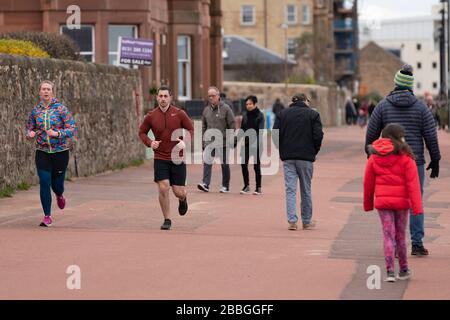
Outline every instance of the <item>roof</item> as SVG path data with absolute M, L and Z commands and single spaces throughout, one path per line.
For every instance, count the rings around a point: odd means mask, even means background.
M 251 63 L 262 64 L 284 64 L 286 60 L 284 57 L 275 52 L 254 43 L 242 37 L 233 35 L 228 35 L 223 37 L 224 41 L 224 49 L 223 62 L 225 66 L 230 65 L 243 65 Z M 288 58 L 288 64 L 295 65 L 296 61 Z
M 404 64 L 406 63 L 402 61 L 400 57 L 393 53 L 390 48 L 384 48 L 379 45 L 375 42 L 374 41 L 370 41 L 362 48 L 360 52 L 360 56 L 364 54 L 364 52 L 368 51 L 372 51 L 376 50 L 380 52 L 384 52 L 386 55 L 400 64 Z

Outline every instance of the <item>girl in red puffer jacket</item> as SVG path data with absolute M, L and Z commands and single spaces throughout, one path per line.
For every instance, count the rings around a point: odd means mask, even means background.
M 382 130 L 382 137 L 374 142 L 369 148 L 371 154 L 366 167 L 364 181 L 364 211 L 372 211 L 374 207 L 378 210 L 383 229 L 384 239 L 384 248 L 387 276 L 386 281 L 395 282 L 394 268 L 395 250 L 398 254 L 400 269 L 397 279 L 405 280 L 409 278 L 411 273 L 408 268 L 405 235 L 405 231 L 410 207 L 413 214 L 423 214 L 422 203 L 419 178 L 413 152 L 405 140 L 403 127 L 397 124 L 389 124 Z

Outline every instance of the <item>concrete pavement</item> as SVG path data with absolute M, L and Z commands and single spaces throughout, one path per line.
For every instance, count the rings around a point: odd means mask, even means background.
M 276 175 L 263 177 L 263 196 L 241 195 L 242 179 L 240 166 L 232 165 L 231 194 L 219 194 L 221 174 L 219 165 L 214 166 L 211 192 L 207 194 L 197 190 L 196 185 L 201 179 L 202 165 L 188 166 L 188 198 L 190 209 L 185 217 L 177 216 L 177 200 L 172 196 L 172 231 L 158 230 L 163 220 L 158 201 L 156 186 L 153 182 L 152 162 L 146 162 L 142 167 L 126 169 L 66 183 L 67 208 L 61 212 L 53 202 L 54 227 L 38 228 L 42 213 L 37 186 L 28 191 L 16 193 L 13 198 L 0 199 L 0 299 L 283 299 L 450 299 L 450 161 L 450 133 L 438 132 L 442 156 L 440 178 L 432 181 L 427 177 L 425 191 L 426 233 L 425 244 L 431 255 L 424 258 L 408 257 L 414 278 L 407 282 L 381 283 L 381 289 L 367 289 L 367 266 L 379 266 L 383 278 L 385 273 L 381 228 L 377 214 L 362 212 L 362 180 L 366 159 L 363 149 L 365 131 L 356 126 L 326 129 L 323 149 L 315 164 L 313 186 L 314 218 L 319 222 L 316 230 L 287 231 L 282 170 Z M 79 265 L 81 272 L 81 290 L 69 290 L 66 285 L 69 276 L 66 272 L 70 265 Z M 254 189 L 253 169 L 249 166 L 251 181 Z

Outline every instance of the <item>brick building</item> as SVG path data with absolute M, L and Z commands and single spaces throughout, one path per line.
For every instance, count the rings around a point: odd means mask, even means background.
M 361 94 L 365 95 L 372 92 L 376 92 L 382 96 L 386 95 L 394 89 L 394 74 L 400 69 L 404 63 L 402 60 L 392 53 L 382 48 L 374 42 L 370 42 L 364 46 L 360 52 L 360 78 L 361 76 L 360 90 Z
M 222 2 L 223 12 L 223 26 L 225 35 L 238 35 L 258 45 L 275 52 L 282 56 L 288 55 L 289 58 L 294 58 L 295 52 L 295 39 L 305 33 L 313 33 L 313 0 L 280 0 L 276 1 L 270 0 L 227 0 Z
M 142 77 L 144 97 L 149 98 L 148 89 L 165 82 L 174 89 L 175 97 L 180 100 L 186 100 L 204 98 L 209 85 L 222 86 L 223 72 L 222 53 L 221 0 L 92 0 L 0 0 L 0 32 L 25 31 L 38 31 L 68 34 L 79 44 L 82 54 L 86 60 L 102 64 L 118 64 L 118 37 L 124 36 L 155 40 L 153 63 L 151 67 L 139 67 Z M 81 30 L 69 30 L 65 24 L 72 12 L 67 12 L 70 5 L 78 5 L 81 11 Z

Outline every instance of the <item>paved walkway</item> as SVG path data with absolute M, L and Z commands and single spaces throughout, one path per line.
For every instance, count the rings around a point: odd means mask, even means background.
M 36 227 L 41 217 L 38 187 L 15 194 L 13 198 L 0 199 L 0 299 L 276 299 L 450 299 L 450 161 L 450 133 L 439 132 L 442 156 L 440 179 L 430 181 L 427 177 L 425 193 L 426 227 L 426 245 L 432 255 L 425 258 L 410 257 L 409 261 L 414 277 L 409 282 L 381 283 L 381 289 L 369 290 L 367 286 L 367 266 L 380 265 L 382 277 L 385 273 L 380 226 L 377 215 L 362 213 L 362 180 L 366 158 L 363 152 L 364 131 L 357 126 L 326 129 L 324 147 L 316 163 L 313 182 L 314 214 L 319 228 L 308 231 L 288 231 L 285 213 L 283 178 L 281 170 L 277 175 L 263 177 L 263 196 L 241 195 L 242 179 L 239 165 L 232 166 L 231 194 L 218 193 L 220 185 L 220 166 L 214 166 L 212 192 L 205 194 L 195 188 L 200 179 L 202 167 L 194 164 L 188 168 L 189 213 L 183 217 L 177 216 L 176 199 L 172 196 L 173 230 L 159 231 L 162 220 L 150 161 L 142 166 L 66 183 L 67 208 L 63 211 L 54 208 L 55 225 L 50 229 Z M 66 271 L 71 264 L 81 267 L 81 290 L 68 290 L 66 286 L 68 275 Z

